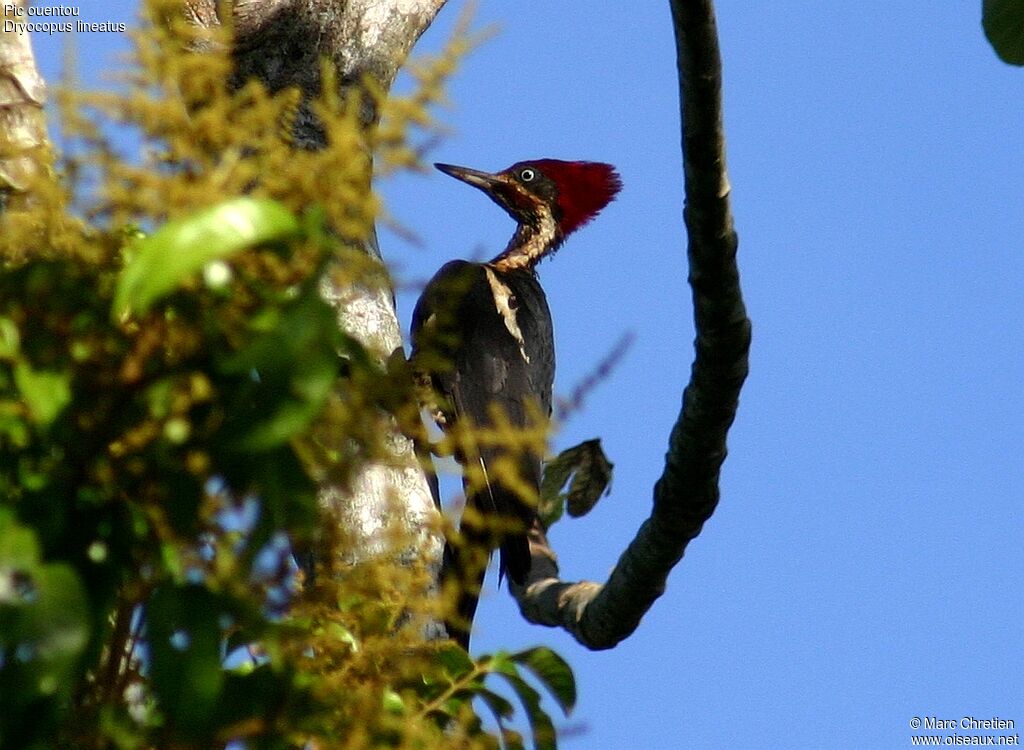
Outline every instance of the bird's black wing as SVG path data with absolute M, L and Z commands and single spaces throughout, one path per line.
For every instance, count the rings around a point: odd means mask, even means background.
M 467 418 L 480 427 L 493 426 L 492 408 L 500 409 L 513 427 L 527 427 L 535 415 L 549 416 L 554 369 L 554 352 L 551 319 L 544 293 L 530 270 L 501 273 L 485 265 L 456 261 L 447 264 L 432 278 L 420 299 L 413 316 L 414 367 L 428 372 L 441 401 L 442 428 Z M 515 450 L 507 446 L 482 446 L 476 456 L 460 455 L 460 462 L 479 461 L 488 481 L 484 488 L 468 490 L 467 505 L 486 517 L 520 525 L 517 533 L 496 537 L 492 533 L 486 547 L 493 548 L 500 538 L 502 572 L 518 583 L 523 581 L 529 568 L 529 550 L 525 532 L 535 517 L 535 509 L 520 496 L 494 467 L 504 459 L 518 467 L 519 478 L 538 491 L 543 457 L 536 451 Z

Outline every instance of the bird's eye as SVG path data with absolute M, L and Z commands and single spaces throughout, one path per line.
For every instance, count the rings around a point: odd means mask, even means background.
M 524 182 L 530 182 L 534 180 L 536 176 L 536 174 L 534 170 L 530 168 L 526 168 L 521 171 L 519 175 L 520 179 Z

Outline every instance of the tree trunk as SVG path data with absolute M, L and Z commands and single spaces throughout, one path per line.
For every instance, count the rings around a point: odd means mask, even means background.
M 321 58 L 327 58 L 335 67 L 344 90 L 359 86 L 366 75 L 387 92 L 413 45 L 443 6 L 446 0 L 348 0 L 344 2 L 321 0 L 235 0 L 232 7 L 235 36 L 235 83 L 256 77 L 273 92 L 295 85 L 308 102 L 321 88 Z M 355 557 L 383 554 L 423 558 L 432 569 L 439 567 L 443 541 L 437 533 L 439 516 L 431 490 L 410 439 L 401 433 L 393 419 L 379 414 L 379 428 L 386 433 L 387 459 L 364 467 L 349 488 L 322 486 L 320 494 L 322 505 L 353 540 Z M 341 288 L 327 276 L 322 285 L 324 296 L 338 311 L 339 326 L 362 343 L 380 363 L 402 346 L 402 337 L 391 290 L 379 287 Z M 295 120 L 293 136 L 299 147 L 317 149 L 325 145 L 322 131 L 304 101 Z M 225 5 L 215 0 L 186 0 L 193 21 L 206 27 L 222 22 L 217 13 Z M 419 549 L 388 550 L 386 529 L 395 522 L 420 541 Z M 365 126 L 376 124 L 376 111 L 363 112 Z M 379 257 L 375 240 L 365 250 Z
M 32 178 L 50 165 L 44 113 L 45 85 L 36 68 L 29 34 L 0 29 L 0 213 L 8 206 L 15 207 L 29 199 L 28 189 Z M 16 7 L 24 11 L 26 4 L 24 0 L 4 0 L 4 8 Z M 27 21 L 28 17 L 6 12 L 2 20 Z

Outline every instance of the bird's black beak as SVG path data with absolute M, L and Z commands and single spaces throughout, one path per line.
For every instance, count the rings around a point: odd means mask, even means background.
M 489 194 L 493 194 L 495 187 L 505 182 L 505 178 L 501 175 L 488 173 L 464 167 L 440 163 L 435 163 L 435 167 L 444 173 L 479 189 Z

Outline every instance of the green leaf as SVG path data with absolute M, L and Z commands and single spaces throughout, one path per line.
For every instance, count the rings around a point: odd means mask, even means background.
M 20 568 L 31 568 L 37 564 L 40 554 L 40 548 L 33 531 L 17 523 L 13 512 L 10 508 L 0 507 L 0 564 L 5 574 Z M 5 600 L 0 596 L 0 605 Z
M 395 715 L 401 715 L 405 713 L 406 709 L 405 702 L 399 694 L 390 688 L 385 688 L 382 698 L 382 704 L 385 711 Z
M 540 694 L 525 681 L 519 674 L 513 663 L 506 661 L 495 661 L 494 665 L 496 673 L 506 680 L 516 694 L 523 706 L 530 724 L 534 746 L 538 750 L 557 750 L 557 738 L 553 723 L 550 717 L 541 706 Z
M 566 496 L 562 491 L 569 478 L 572 468 L 571 462 L 565 458 L 567 452 L 562 452 L 557 458 L 545 464 L 540 490 L 540 496 L 538 504 L 538 515 L 545 529 L 549 528 L 562 518 L 565 510 Z
M 225 603 L 216 595 L 199 585 L 166 586 L 157 590 L 148 603 L 146 613 L 153 689 L 160 707 L 169 723 L 179 735 L 194 739 L 200 737 L 208 730 L 219 704 L 226 675 L 220 660 L 221 631 L 219 620 L 225 609 Z
M 0 317 L 0 360 L 15 360 L 18 354 L 20 345 L 20 335 L 16 324 L 10 318 L 4 317 Z
M 34 369 L 26 361 L 22 360 L 14 366 L 14 377 L 15 383 L 28 408 L 32 421 L 44 426 L 51 424 L 71 400 L 70 373 Z
M 498 725 L 503 746 L 507 750 L 524 750 L 523 737 L 517 732 L 505 726 L 505 722 L 513 717 L 514 709 L 513 704 L 500 695 L 481 686 L 475 690 L 474 695 L 480 699 L 489 709 L 493 715 Z
M 235 726 L 257 720 L 272 726 L 278 718 L 286 715 L 299 716 L 307 715 L 312 709 L 312 697 L 307 690 L 298 685 L 295 672 L 288 668 L 276 668 L 268 664 L 253 667 L 244 673 L 238 671 L 226 673 L 222 697 L 211 724 L 219 728 Z M 264 744 L 256 741 L 251 744 L 247 742 L 245 746 L 255 748 L 287 746 L 282 742 L 278 744 Z M 225 743 L 221 742 L 212 746 L 223 747 Z M 231 748 L 242 743 L 230 743 Z
M 554 459 L 546 464 L 541 487 L 541 498 L 539 508 L 540 517 L 545 527 L 549 527 L 562 517 L 563 510 L 566 506 L 571 517 L 580 517 L 589 512 L 596 504 L 601 495 L 607 493 L 611 479 L 613 467 L 604 453 L 599 439 L 593 439 L 579 444 L 562 452 Z M 569 488 L 568 493 L 562 493 L 562 489 L 568 482 Z
M 499 724 L 506 720 L 510 720 L 514 714 L 514 706 L 506 699 L 500 695 L 483 687 L 479 687 L 474 693 L 475 696 L 480 698 L 488 707 L 494 715 Z
M 282 310 L 269 311 L 265 318 L 254 323 L 257 330 L 249 343 L 218 362 L 218 369 L 224 374 L 240 376 L 241 382 L 234 394 L 234 402 L 227 441 L 238 450 L 253 451 L 270 450 L 284 444 L 308 427 L 323 407 L 336 381 L 340 367 L 338 349 L 343 343 L 332 308 L 320 298 L 315 286 L 310 285 L 301 297 Z
M 500 727 L 500 736 L 505 750 L 525 750 L 525 744 L 522 735 L 518 732 L 512 729 L 505 727 Z
M 262 453 L 257 457 L 245 454 L 234 454 L 236 460 L 230 464 L 223 464 L 229 485 L 251 491 L 260 498 L 261 512 L 247 544 L 248 554 L 257 554 L 278 530 L 286 530 L 294 543 L 304 543 L 310 539 L 318 518 L 316 487 L 302 464 L 290 446 L 284 446 L 273 451 Z
M 40 548 L 34 531 L 16 522 L 12 513 L 5 510 L 0 516 L 0 651 L 6 657 L 0 663 L 0 683 L 5 687 L 0 693 L 0 715 L 9 716 L 34 706 L 33 710 L 41 709 L 40 698 L 61 705 L 77 680 L 78 661 L 88 641 L 90 612 L 84 586 L 72 567 L 62 563 L 45 564 L 39 557 Z
M 554 651 L 546 647 L 536 647 L 512 655 L 511 660 L 524 666 L 531 671 L 557 701 L 565 714 L 569 714 L 575 706 L 577 694 L 574 676 L 568 663 Z
M 135 242 L 135 254 L 121 273 L 114 298 L 113 315 L 117 318 L 129 313 L 143 313 L 155 301 L 175 288 L 186 277 L 202 269 L 207 263 L 259 244 L 278 241 L 294 236 L 299 232 L 299 222 L 284 206 L 272 200 L 241 197 L 226 201 L 187 217 L 169 222 L 151 235 Z
M 987 38 L 999 57 L 1005 62 L 1019 66 L 1024 65 L 1024 0 L 983 0 L 982 15 L 982 25 Z
M 436 657 L 443 667 L 448 678 L 453 682 L 460 680 L 475 668 L 474 662 L 465 650 L 453 644 L 447 644 L 438 650 Z

